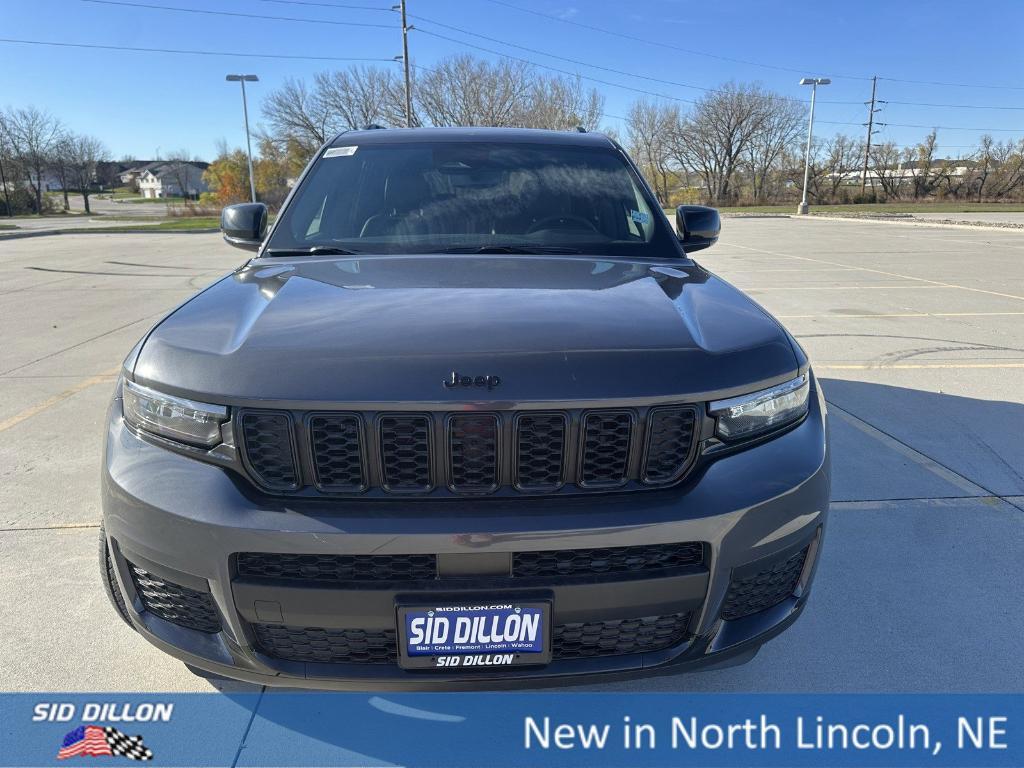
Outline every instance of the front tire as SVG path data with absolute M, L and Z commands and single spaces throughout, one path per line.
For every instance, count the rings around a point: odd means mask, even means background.
M 134 626 L 129 617 L 124 597 L 118 585 L 114 568 L 114 564 L 110 554 L 104 528 L 101 522 L 99 534 L 99 560 L 101 580 L 109 600 L 117 613 L 126 624 L 134 630 Z

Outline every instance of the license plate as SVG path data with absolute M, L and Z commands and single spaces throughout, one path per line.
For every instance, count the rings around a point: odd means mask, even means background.
M 451 669 L 455 670 L 496 669 L 513 666 L 547 664 L 551 661 L 550 638 L 550 603 L 545 601 L 534 602 L 496 601 L 452 605 L 398 606 L 399 654 L 400 667 L 411 669 Z

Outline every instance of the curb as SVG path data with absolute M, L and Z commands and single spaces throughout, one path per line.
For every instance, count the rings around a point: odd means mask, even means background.
M 0 241 L 37 237 L 61 235 L 144 234 L 207 234 L 220 232 L 219 228 L 208 228 L 181 230 L 157 229 L 148 227 L 137 229 L 90 229 L 36 230 L 8 233 L 0 232 Z
M 989 223 L 962 221 L 897 219 L 890 219 L 866 216 L 858 217 L 832 216 L 812 214 L 803 216 L 795 215 L 789 217 L 798 220 L 840 221 L 845 222 L 891 224 L 907 226 L 942 228 L 952 228 L 972 230 L 981 230 L 1024 233 L 1024 226 L 1004 225 Z

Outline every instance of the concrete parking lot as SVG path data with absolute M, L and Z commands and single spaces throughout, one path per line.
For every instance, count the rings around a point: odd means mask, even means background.
M 1024 451 L 1024 235 L 1021 231 L 917 227 L 871 222 L 780 219 L 727 219 L 720 245 L 698 255 L 701 262 L 753 295 L 788 326 L 810 353 L 829 400 L 834 449 L 834 509 L 815 592 L 802 620 L 742 668 L 600 686 L 599 690 L 734 691 L 1024 691 Z M 0 686 L 5 690 L 211 690 L 211 685 L 136 637 L 113 614 L 99 584 L 96 552 L 101 424 L 117 369 L 130 347 L 161 314 L 245 259 L 213 235 L 69 235 L 0 242 L 0 582 Z

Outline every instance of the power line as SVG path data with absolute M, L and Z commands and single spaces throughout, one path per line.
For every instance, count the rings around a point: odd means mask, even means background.
M 456 39 L 442 34 L 417 27 L 417 32 L 441 39 L 508 59 L 575 77 L 585 80 L 626 90 L 668 100 L 691 104 L 695 104 L 695 101 L 662 93 L 644 90 L 585 75 L 533 61 Z
M 635 73 L 565 56 L 507 41 L 421 16 L 410 16 L 418 21 L 425 22 L 446 29 L 502 45 L 562 61 L 611 73 L 657 83 L 701 91 L 707 93 L 723 93 L 722 89 L 654 77 Z M 957 104 L 924 103 L 905 101 L 890 101 L 886 103 L 904 106 L 913 106 L 949 108 L 1014 110 L 1024 111 L 1024 106 L 1004 106 Z M 820 104 L 847 105 L 862 105 L 861 101 L 821 100 Z M 792 97 L 778 96 L 776 98 L 806 105 L 805 100 Z
M 376 58 L 319 56 L 240 52 L 161 48 L 79 43 L 5 38 L 0 38 L 0 43 L 107 50 L 148 53 L 157 53 L 187 55 L 216 56 L 293 60 L 329 61 L 394 63 L 394 59 Z
M 934 125 L 918 124 L 907 124 L 888 122 L 875 124 L 880 126 L 893 127 L 918 128 L 924 129 L 978 131 L 987 132 L 1002 132 L 1023 133 L 1020 128 L 975 127 Z M 863 123 L 820 120 L 821 123 L 837 125 L 859 126 L 863 126 Z
M 970 88 L 1000 90 L 1024 90 L 1024 86 L 1017 86 L 999 85 L 976 83 L 962 83 L 922 80 L 905 79 L 879 76 L 879 79 L 894 82 L 910 84 L 925 85 L 948 87 Z
M 730 57 L 682 47 L 646 38 L 631 35 L 621 32 L 564 18 L 559 16 L 521 7 L 501 0 L 485 0 L 491 3 L 577 27 L 583 28 L 620 38 L 699 56 L 773 70 L 806 75 L 810 69 L 799 69 Z M 866 80 L 871 78 L 855 75 L 831 75 L 835 78 Z
M 133 52 L 190 55 L 238 57 L 295 60 L 366 62 L 394 63 L 394 59 L 358 57 L 342 57 L 255 53 L 242 52 L 160 48 L 78 43 L 4 38 L 0 38 L 0 43 L 6 43 L 60 47 L 109 50 Z
M 710 58 L 762 68 L 801 74 L 805 74 L 817 68 L 798 69 L 720 55 L 682 47 L 605 28 L 522 7 L 504 0 L 484 0 L 490 3 L 562 23 L 645 44 Z M 906 79 L 877 76 L 881 80 L 913 84 L 969 88 L 981 88 L 997 90 L 1024 90 L 1024 86 L 1011 86 L 975 83 L 962 83 Z M 831 78 L 858 80 L 872 80 L 868 75 L 832 74 Z
M 888 100 L 886 103 L 893 105 L 918 106 L 925 107 L 948 108 L 977 109 L 1024 111 L 1024 106 L 974 105 L 966 104 L 925 103 Z M 878 77 L 879 81 L 885 78 Z
M 315 2 L 312 0 L 259 0 L 260 2 L 281 4 L 286 5 L 311 6 L 350 10 L 364 10 L 381 11 L 390 13 L 393 10 L 389 7 L 356 5 L 321 2 Z
M 634 73 L 567 57 L 488 36 L 421 16 L 409 14 L 411 18 L 463 34 L 513 48 L 578 65 L 629 77 L 646 80 L 657 83 L 707 92 L 716 91 L 717 89 L 704 87 L 692 84 L 658 78 Z M 417 31 L 425 32 L 422 28 L 417 27 Z
M 354 22 L 320 19 L 265 15 L 236 12 L 186 8 L 131 2 L 125 2 L 121 0 L 79 0 L 88 3 L 136 8 L 160 10 L 207 15 L 248 18 L 265 20 L 299 22 L 319 25 L 324 24 L 395 30 L 394 25 L 362 22 Z
M 638 74 L 568 57 L 496 38 L 422 16 L 413 16 L 412 18 L 447 29 L 502 45 L 574 64 L 628 77 L 710 93 L 720 93 L 722 89 L 714 88 Z M 198 14 L 213 15 L 305 23 L 392 29 L 392 25 L 384 24 L 266 15 L 246 13 L 185 8 L 119 0 L 80 0 L 88 3 Z M 1012 106 L 926 103 L 903 101 L 891 101 L 888 103 L 904 106 L 918 106 L 938 108 L 987 109 L 1015 111 L 1024 111 L 1024 107 Z M 318 2 L 311 0 L 260 0 L 265 2 L 347 9 L 373 10 L 391 12 L 391 8 Z M 481 47 L 419 28 L 420 31 L 455 43 L 538 66 L 572 75 L 577 74 Z M 637 92 L 692 104 L 689 100 L 637 89 L 632 89 Z M 834 101 L 822 100 L 823 104 L 846 105 L 861 104 L 854 101 Z M 585 78 L 596 82 L 621 88 L 628 87 L 594 78 Z M 777 96 L 776 98 L 802 104 L 807 102 L 793 97 Z M 642 42 L 651 42 L 630 36 L 626 36 Z M 528 11 L 546 17 L 550 15 L 532 11 Z M 497 0 L 487 0 L 505 5 Z

